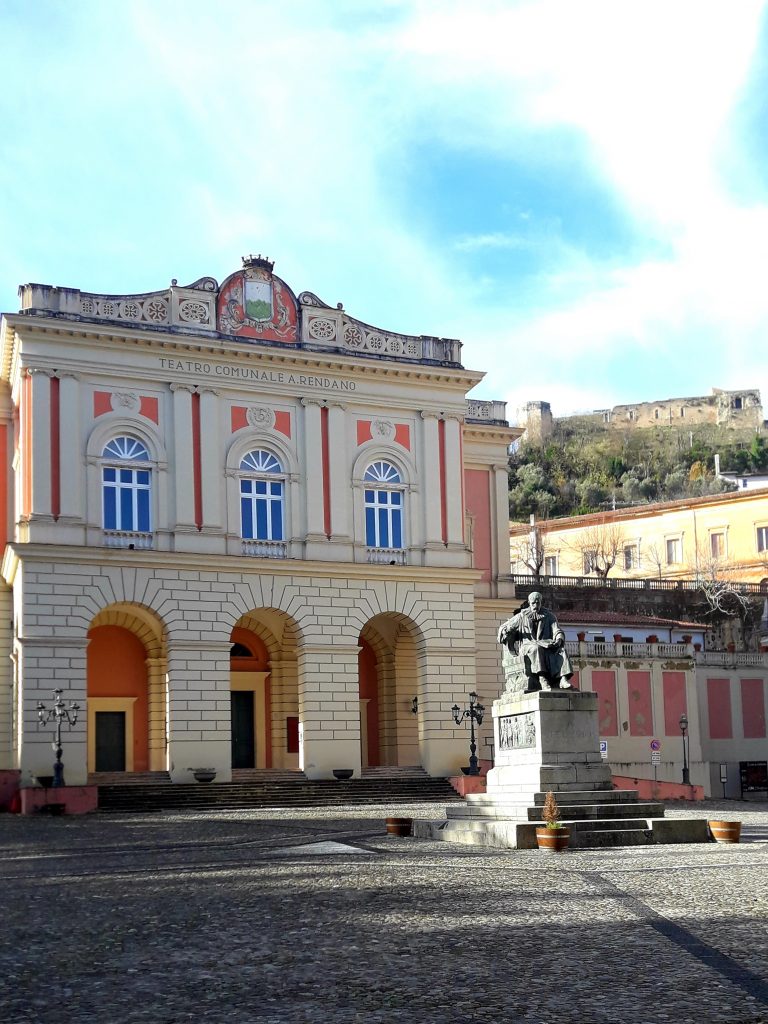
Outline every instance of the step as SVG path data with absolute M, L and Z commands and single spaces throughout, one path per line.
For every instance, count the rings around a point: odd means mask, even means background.
M 565 822 L 571 833 L 570 848 L 576 849 L 709 842 L 709 837 L 706 819 L 662 819 L 629 819 L 622 821 L 600 820 L 588 822 Z M 415 819 L 413 825 L 413 836 L 417 838 L 511 849 L 537 849 L 536 823 L 504 819 L 450 819 L 446 821 Z
M 553 791 L 559 806 L 567 805 L 599 803 L 603 804 L 616 803 L 636 803 L 639 799 L 639 791 L 633 790 L 594 789 L 588 790 Z M 466 797 L 467 801 L 477 805 L 497 803 L 519 803 L 522 798 L 527 804 L 531 802 L 528 789 L 514 790 L 508 787 L 499 787 L 485 793 L 471 794 Z M 548 792 L 537 792 L 532 795 L 534 805 L 544 805 Z
M 604 803 L 560 805 L 560 820 L 564 822 L 569 821 L 600 819 L 620 819 L 644 817 L 664 817 L 664 805 L 658 802 L 637 802 L 630 803 Z M 525 804 L 493 803 L 480 805 L 467 802 L 446 807 L 447 818 L 509 820 L 542 822 L 542 808 Z
M 648 828 L 647 823 L 645 828 L 601 829 L 588 829 L 572 832 L 569 845 L 572 849 L 586 849 L 612 847 L 622 847 L 651 845 L 655 844 L 652 829 Z
M 415 777 L 346 780 L 309 780 L 295 772 L 292 779 L 263 779 L 258 781 L 211 784 L 187 783 L 181 784 L 117 784 L 99 787 L 99 810 L 115 812 L 136 812 L 145 810 L 214 809 L 231 809 L 255 807 L 284 807 L 337 806 L 345 804 L 372 804 L 438 802 L 460 802 L 460 798 L 445 778 Z

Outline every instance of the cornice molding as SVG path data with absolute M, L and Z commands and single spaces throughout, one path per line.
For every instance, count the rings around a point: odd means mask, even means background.
M 360 563 L 314 560 L 254 558 L 246 556 L 157 551 L 131 551 L 124 549 L 13 543 L 6 546 L 1 573 L 10 585 L 19 564 L 44 563 L 91 565 L 95 568 L 127 568 L 160 569 L 226 573 L 241 572 L 245 580 L 257 571 L 267 574 L 310 578 L 325 577 L 332 579 L 411 582 L 417 585 L 430 582 L 462 584 L 470 588 L 482 577 L 482 570 L 415 566 L 396 566 Z

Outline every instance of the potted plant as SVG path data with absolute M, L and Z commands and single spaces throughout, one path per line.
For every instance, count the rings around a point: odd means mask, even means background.
M 570 831 L 560 820 L 560 811 L 553 792 L 548 790 L 542 812 L 542 818 L 545 824 L 536 828 L 536 838 L 539 849 L 545 849 L 554 852 L 560 852 L 569 846 Z
M 581 631 L 577 633 L 577 640 L 582 643 L 586 641 L 586 631 Z
M 739 843 L 741 831 L 741 821 L 708 820 L 709 833 L 716 842 L 729 844 L 734 843 Z

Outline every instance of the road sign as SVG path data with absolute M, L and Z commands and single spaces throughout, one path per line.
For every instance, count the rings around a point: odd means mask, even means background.
M 651 764 L 659 764 L 661 760 L 661 754 L 657 751 L 653 751 L 651 754 Z
M 661 743 L 658 739 L 654 739 L 650 741 L 650 748 L 652 752 L 656 752 L 661 750 Z
M 602 759 L 607 759 L 608 755 L 608 744 L 607 740 L 600 740 L 600 754 Z

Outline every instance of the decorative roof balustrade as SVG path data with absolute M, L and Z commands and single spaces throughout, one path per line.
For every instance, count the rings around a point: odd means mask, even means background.
M 230 275 L 221 285 L 212 277 L 203 277 L 187 286 L 179 286 L 175 278 L 167 289 L 137 294 L 103 294 L 41 284 L 20 285 L 21 313 L 167 330 L 180 333 L 204 333 L 227 339 L 236 338 L 250 343 L 275 343 L 297 345 L 305 349 L 340 351 L 355 355 L 442 365 L 461 368 L 461 342 L 457 339 L 407 335 L 383 330 L 349 316 L 340 304 L 333 308 L 307 290 L 296 297 L 286 283 L 272 273 L 272 262 L 262 257 L 243 258 L 243 269 Z M 504 412 L 490 414 L 504 403 L 476 403 L 491 409 L 479 414 L 478 419 L 504 419 Z
M 466 420 L 486 423 L 490 423 L 507 426 L 506 402 L 494 400 L 482 400 L 468 399 L 466 405 Z

